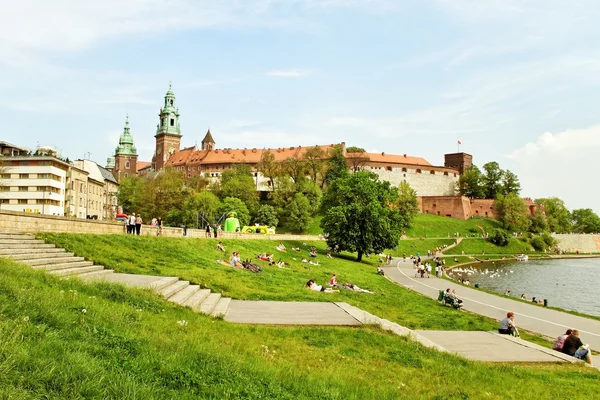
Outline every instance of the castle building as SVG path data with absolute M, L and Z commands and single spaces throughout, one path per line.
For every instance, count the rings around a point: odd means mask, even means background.
M 212 180 L 218 180 L 223 171 L 237 164 L 245 164 L 253 168 L 257 191 L 273 191 L 270 180 L 256 170 L 256 166 L 267 152 L 274 155 L 275 161 L 282 162 L 289 158 L 302 159 L 307 150 L 316 146 L 295 146 L 283 148 L 250 148 L 238 149 L 228 148 L 218 149 L 210 128 L 202 139 L 200 149 L 195 146 L 181 148 L 182 135 L 179 120 L 180 114 L 170 85 L 164 97 L 164 103 L 158 113 L 159 119 L 155 135 L 155 150 L 151 163 L 137 161 L 137 156 L 129 130 L 128 121 L 114 156 L 114 164 L 110 158 L 108 168 L 113 168 L 115 176 L 119 178 L 135 174 L 143 175 L 163 170 L 167 165 L 185 173 L 187 178 L 200 175 Z M 446 158 L 445 166 L 436 166 L 419 157 L 381 153 L 346 153 L 345 142 L 337 144 L 316 145 L 327 155 L 334 146 L 341 146 L 346 154 L 350 170 L 367 170 L 375 173 L 382 179 L 396 185 L 406 181 L 420 196 L 452 196 L 456 194 L 456 187 L 459 175 L 472 159 L 469 154 L 459 153 Z M 128 168 L 123 167 L 123 162 L 131 161 Z

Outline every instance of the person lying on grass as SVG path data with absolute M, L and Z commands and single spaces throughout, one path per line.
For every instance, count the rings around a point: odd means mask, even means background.
M 376 293 L 365 289 L 363 289 L 361 288 L 356 285 L 355 285 L 350 282 L 345 282 L 344 284 L 344 288 L 346 289 L 364 293 L 368 293 L 373 294 Z
M 265 252 L 260 255 L 257 256 L 258 259 L 262 261 L 267 261 L 272 262 L 273 260 L 273 255 L 266 252 Z
M 314 280 L 310 279 L 306 284 L 305 287 L 309 289 L 314 291 L 318 291 L 328 293 L 335 293 L 339 292 L 339 290 L 335 290 L 331 288 L 325 288 L 321 285 L 317 285 Z
M 286 252 L 286 248 L 284 244 L 281 241 L 278 246 L 276 248 L 277 250 L 282 252 Z
M 217 250 L 220 251 L 224 252 L 226 251 L 226 247 L 223 245 L 221 241 L 219 241 L 216 247 Z

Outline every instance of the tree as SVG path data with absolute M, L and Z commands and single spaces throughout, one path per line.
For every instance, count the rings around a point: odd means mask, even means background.
M 483 186 L 484 190 L 485 198 L 491 199 L 495 199 L 500 194 L 502 194 L 502 180 L 504 173 L 500 168 L 498 162 L 489 162 L 483 165 L 484 172 L 483 177 Z
M 394 205 L 399 212 L 403 219 L 403 227 L 406 228 L 411 226 L 412 221 L 414 217 L 419 211 L 419 209 L 416 191 L 406 182 L 401 182 L 399 186 L 399 190 L 398 197 Z
M 255 217 L 254 218 L 254 222 L 260 225 L 265 225 L 270 227 L 273 226 L 277 226 L 279 221 L 277 216 L 277 212 L 273 206 L 265 204 L 260 206 L 260 207 Z
M 544 198 L 536 199 L 535 203 L 538 207 L 542 207 L 544 213 L 545 213 L 548 224 L 548 228 L 550 232 L 561 233 L 569 233 L 572 229 L 572 218 L 570 213 L 561 199 L 554 197 L 550 198 Z
M 502 193 L 505 195 L 512 193 L 519 195 L 521 188 L 517 175 L 509 170 L 505 170 L 503 174 L 502 179 Z
M 510 240 L 510 233 L 505 230 L 501 229 L 496 229 L 490 236 L 488 240 L 498 246 L 507 246 Z
M 517 195 L 513 193 L 505 196 L 501 194 L 497 198 L 495 207 L 499 219 L 502 224 L 503 228 L 511 232 L 522 232 L 527 230 L 531 223 L 530 219 L 528 217 L 528 209 L 523 200 Z
M 182 171 L 178 171 L 171 167 L 167 167 L 153 178 L 146 178 L 142 187 L 142 192 L 139 199 L 142 203 L 137 206 L 144 219 L 148 220 L 154 217 L 167 215 L 172 209 L 181 210 L 185 199 L 189 193 L 185 185 L 185 173 Z
M 265 150 L 262 154 L 260 162 L 256 165 L 256 169 L 265 177 L 270 181 L 272 190 L 275 190 L 275 179 L 281 175 L 281 164 L 275 160 L 275 155 L 271 151 Z
M 343 174 L 330 182 L 322 202 L 325 213 L 320 226 L 328 235 L 327 243 L 330 247 L 348 251 L 357 252 L 357 261 L 361 261 L 363 254 L 373 251 L 378 252 L 397 246 L 403 227 L 404 219 L 399 210 L 394 205 L 398 200 L 398 188 L 391 186 L 389 182 L 379 181 L 377 175 L 366 171 L 360 171 L 353 174 Z
M 323 182 L 322 187 L 324 187 L 324 184 L 329 184 L 333 181 L 348 174 L 348 170 L 347 161 L 345 156 L 343 147 L 340 145 L 336 145 L 328 151 L 330 156 L 327 162 L 327 166 L 325 178 Z
M 296 193 L 293 200 L 290 203 L 288 207 L 288 212 L 287 223 L 289 228 L 294 232 L 304 232 L 312 220 L 311 213 L 311 206 L 309 201 L 302 193 Z
M 537 208 L 534 214 L 529 216 L 531 223 L 529 230 L 533 233 L 541 233 L 547 231 L 548 227 L 546 217 L 540 207 Z
M 483 185 L 483 177 L 481 172 L 477 166 L 473 165 L 473 166 L 465 170 L 460 176 L 457 184 L 459 193 L 463 196 L 471 198 L 485 198 L 485 193 Z
M 592 211 L 594 210 L 587 208 L 589 209 L 577 209 L 572 211 L 573 227 L 573 231 L 579 233 L 600 233 L 600 217 Z
M 122 178 L 119 183 L 119 190 L 117 196 L 118 204 L 123 207 L 123 211 L 126 213 L 130 213 L 138 209 L 138 205 L 143 201 L 140 197 L 142 193 L 142 187 L 145 183 L 145 178 L 135 176 Z
M 369 157 L 366 154 L 365 150 L 361 148 L 355 147 L 350 147 L 346 149 L 347 154 L 346 157 L 352 171 L 357 172 L 362 169 L 363 166 L 369 161 Z
M 245 203 L 241 200 L 237 198 L 232 197 L 228 197 L 223 200 L 222 206 L 219 211 L 219 216 L 220 218 L 223 214 L 227 214 L 231 212 L 237 212 L 237 217 L 242 227 L 248 225 L 250 220 L 250 213 L 247 208 Z
M 318 184 L 319 178 L 323 178 L 324 167 L 326 160 L 326 153 L 322 148 L 318 146 L 314 146 L 306 150 L 303 157 L 305 164 L 306 169 L 311 178 L 313 183 Z
M 256 184 L 253 177 L 252 171 L 248 165 L 240 164 L 224 171 L 221 176 L 220 194 L 222 198 L 233 197 L 240 199 L 246 204 L 247 208 L 254 212 L 258 211 L 258 193 L 256 189 Z
M 187 180 L 187 187 L 194 190 L 194 191 L 199 192 L 206 190 L 207 188 L 210 184 L 210 180 L 206 177 L 202 175 L 195 175 L 193 176 Z
M 188 225 L 195 225 L 197 228 L 202 222 L 202 216 L 207 223 L 214 223 L 220 216 L 218 213 L 222 205 L 218 197 L 210 191 L 203 191 L 201 192 L 192 194 L 185 200 L 182 211 L 184 212 L 183 220 Z
M 306 165 L 305 161 L 301 159 L 296 156 L 292 157 L 288 157 L 283 161 L 282 165 L 282 169 L 286 175 L 290 177 L 294 183 L 298 183 L 301 179 L 305 177 L 306 171 Z

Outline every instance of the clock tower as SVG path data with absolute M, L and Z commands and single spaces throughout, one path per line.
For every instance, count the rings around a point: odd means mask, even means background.
M 155 136 L 156 142 L 155 153 L 153 159 L 152 167 L 156 171 L 162 170 L 173 153 L 180 151 L 181 134 L 179 122 L 179 113 L 178 109 L 175 105 L 175 96 L 171 89 L 171 84 L 169 84 L 169 89 L 164 98 L 164 105 L 160 110 L 159 117 L 160 117 Z

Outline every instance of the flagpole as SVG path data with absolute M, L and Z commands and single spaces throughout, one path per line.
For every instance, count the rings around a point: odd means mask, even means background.
M 457 140 L 457 153 L 460 153 L 460 141 L 458 137 Z

